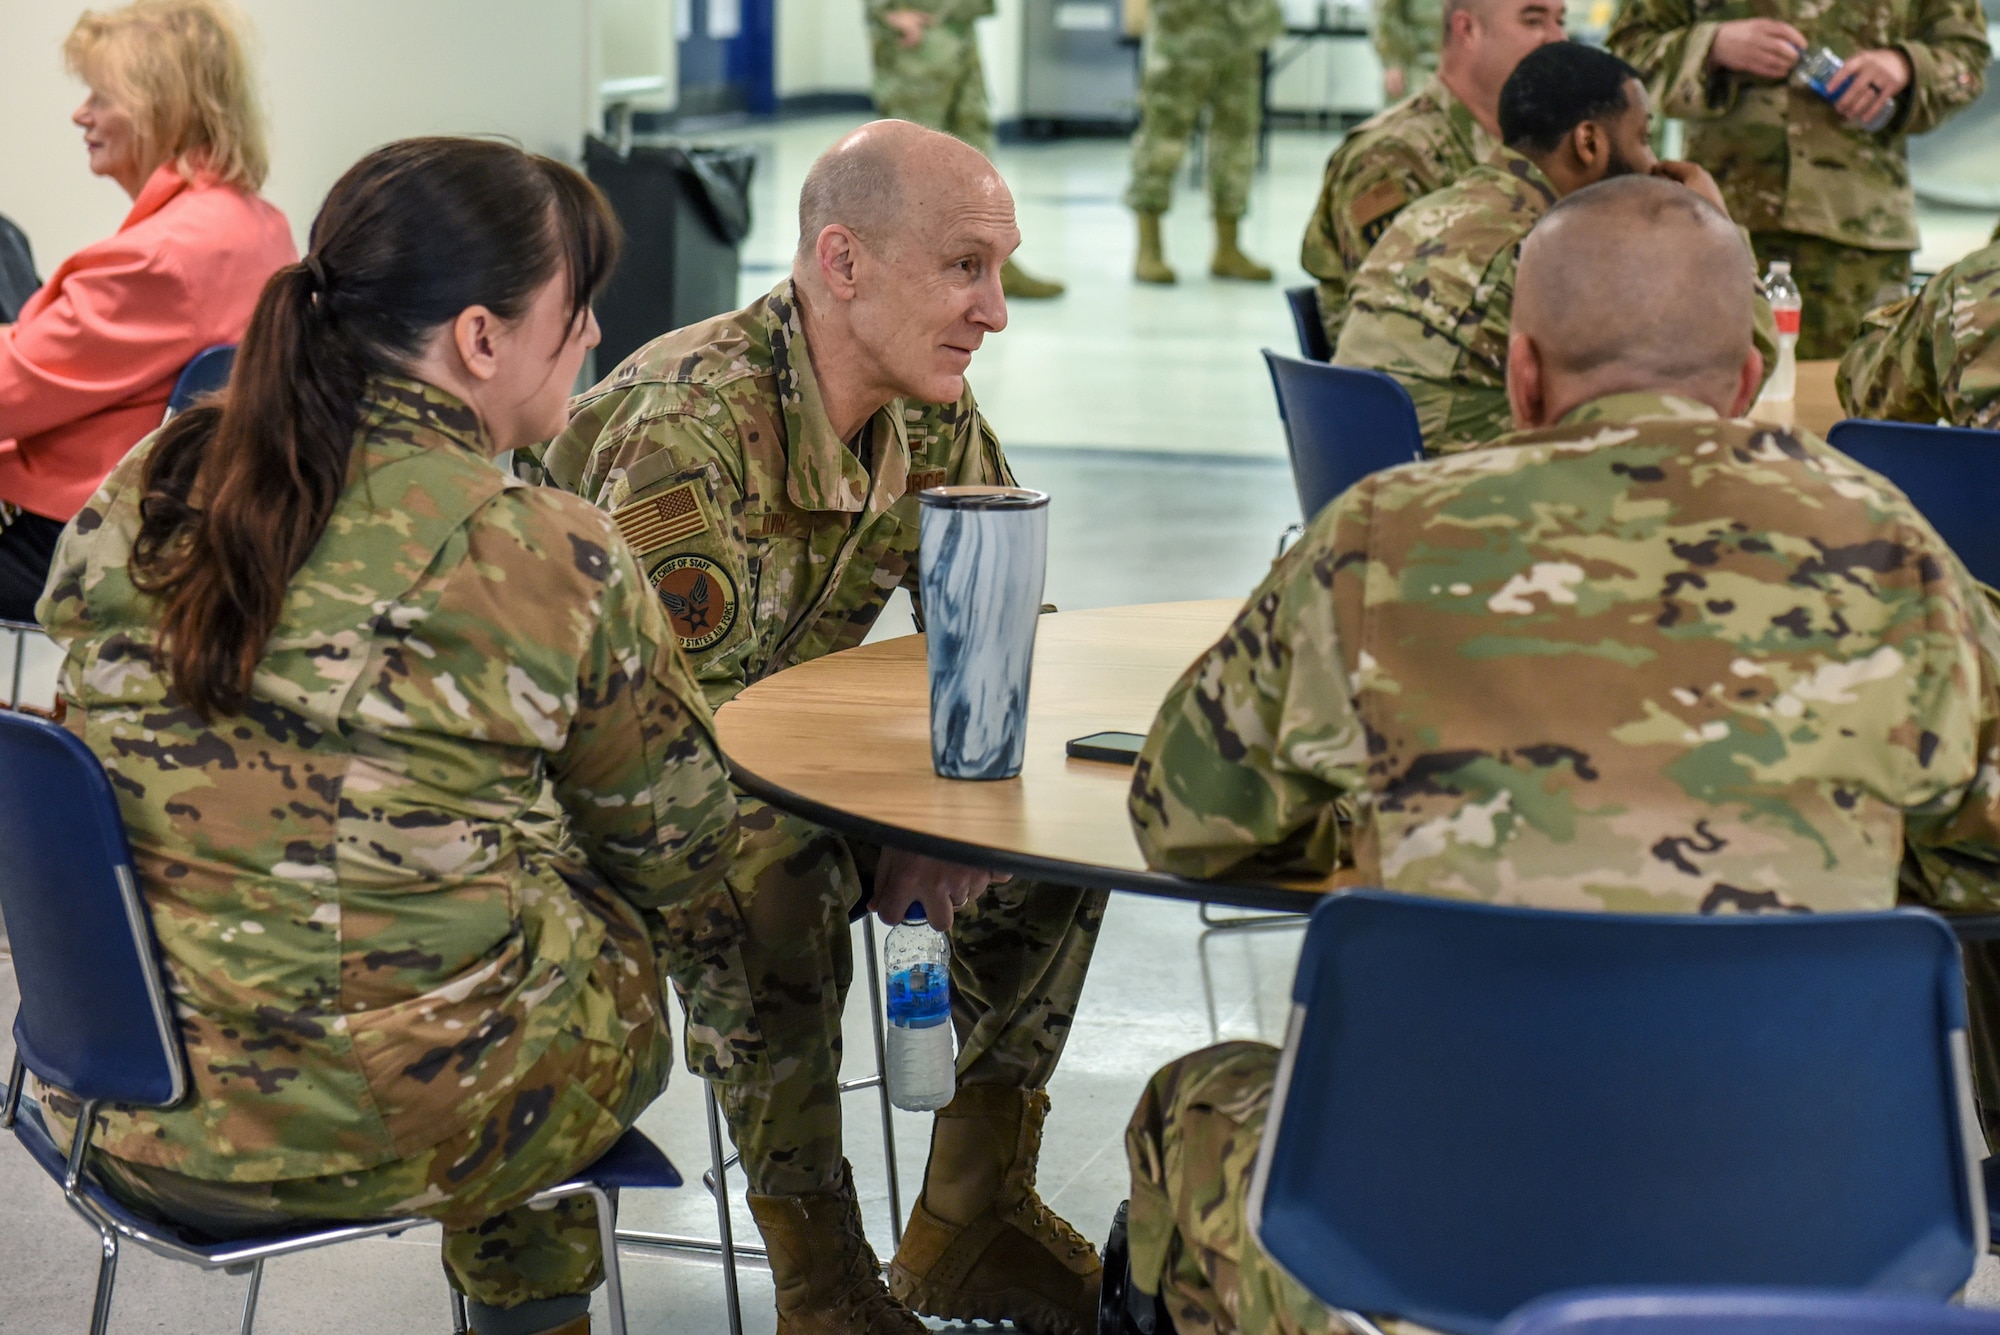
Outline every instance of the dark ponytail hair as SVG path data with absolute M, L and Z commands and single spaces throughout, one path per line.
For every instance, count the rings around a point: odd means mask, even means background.
M 261 295 L 236 358 L 231 384 L 219 406 L 193 408 L 164 427 L 145 468 L 140 529 L 130 561 L 134 584 L 160 601 L 159 642 L 178 699 L 204 719 L 242 708 L 266 642 L 277 625 L 290 581 L 310 556 L 346 486 L 349 456 L 367 383 L 377 375 L 404 373 L 436 331 L 472 305 L 484 305 L 505 321 L 521 317 L 536 292 L 558 272 L 567 275 L 572 319 L 581 317 L 611 271 L 619 245 L 618 225 L 601 193 L 574 169 L 500 141 L 439 137 L 399 141 L 370 153 L 336 182 L 315 220 L 306 259 L 275 273 Z

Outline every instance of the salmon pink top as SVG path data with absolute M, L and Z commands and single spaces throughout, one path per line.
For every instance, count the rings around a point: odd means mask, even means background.
M 208 346 L 239 343 L 263 287 L 274 271 L 298 258 L 284 214 L 260 197 L 203 175 L 190 184 L 168 163 L 151 176 L 116 234 L 77 252 L 23 306 L 16 324 L 0 329 L 0 500 L 66 523 L 132 446 L 159 425 L 175 380 L 188 361 Z

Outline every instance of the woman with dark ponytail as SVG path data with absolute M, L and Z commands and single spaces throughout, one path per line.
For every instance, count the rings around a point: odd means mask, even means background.
M 616 225 L 599 193 L 571 168 L 497 142 L 439 138 L 390 144 L 339 180 L 314 224 L 308 256 L 272 277 L 254 312 L 225 399 L 176 418 L 117 468 L 63 535 L 40 617 L 66 652 L 61 688 L 69 726 L 102 758 L 118 793 L 190 1059 L 191 1095 L 175 1109 L 105 1114 L 90 1166 L 112 1192 L 215 1236 L 290 1219 L 422 1214 L 445 1223 L 445 1265 L 482 1331 L 581 1330 L 599 1273 L 592 1206 L 530 1212 L 519 1203 L 598 1157 L 663 1087 L 672 1056 L 647 918 L 672 913 L 722 871 L 736 816 L 707 711 L 657 601 L 606 514 L 566 494 L 519 483 L 495 459 L 557 433 L 596 326 L 589 304 L 615 259 Z M 51 1111 L 73 1114 L 74 1102 L 49 1090 Z M 540 820 L 548 791 L 564 820 Z

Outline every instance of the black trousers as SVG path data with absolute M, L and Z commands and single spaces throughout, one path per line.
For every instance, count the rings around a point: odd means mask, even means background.
M 0 620 L 31 622 L 35 620 L 35 607 L 45 584 L 56 546 L 64 527 L 61 522 L 23 511 L 0 530 Z

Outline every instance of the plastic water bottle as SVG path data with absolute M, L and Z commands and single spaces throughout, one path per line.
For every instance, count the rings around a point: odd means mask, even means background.
M 1787 261 L 1773 260 L 1763 281 L 1764 292 L 1773 312 L 1778 333 L 1778 357 L 1760 397 L 1763 402 L 1789 402 L 1794 399 L 1796 388 L 1796 361 L 1795 350 L 1800 334 L 1802 314 L 1802 298 Z
M 928 925 L 921 904 L 911 904 L 905 922 L 889 930 L 884 946 L 888 983 L 886 1003 L 889 1025 L 886 1042 L 886 1080 L 891 1103 L 911 1112 L 935 1110 L 950 1102 L 955 1092 L 954 1038 L 950 1018 L 949 942 L 946 936 Z
M 1845 62 L 1824 46 L 1803 48 L 1792 77 L 1832 104 L 1847 90 L 1840 87 Z M 1897 101 L 1892 96 L 1875 116 L 1860 126 L 1868 133 L 1878 133 L 1890 123 L 1897 111 Z

